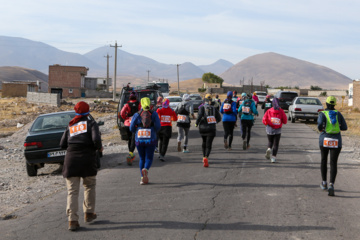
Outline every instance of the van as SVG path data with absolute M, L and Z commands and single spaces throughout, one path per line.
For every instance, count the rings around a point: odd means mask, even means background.
M 284 110 L 288 110 L 289 106 L 293 100 L 294 98 L 298 97 L 298 93 L 294 91 L 279 91 L 273 96 L 279 99 L 279 103 L 280 107 Z

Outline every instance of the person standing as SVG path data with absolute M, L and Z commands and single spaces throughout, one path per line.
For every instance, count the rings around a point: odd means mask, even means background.
M 218 106 L 218 110 L 220 110 L 220 107 L 222 104 L 218 94 L 216 94 L 215 99 L 214 101 L 217 102 L 219 107 Z
M 250 144 L 249 144 L 251 136 L 251 129 L 254 123 L 254 115 L 258 116 L 258 112 L 256 108 L 255 103 L 251 98 L 250 96 L 246 97 L 245 98 L 245 99 L 238 109 L 238 112 L 241 117 L 240 118 L 240 124 L 242 129 L 243 149 L 244 150 L 248 149 L 250 148 Z
M 136 91 L 135 93 L 134 91 L 130 93 L 129 100 L 123 107 L 120 113 L 121 118 L 124 120 L 124 125 L 126 129 L 128 137 L 128 147 L 129 153 L 127 157 L 127 163 L 130 167 L 135 158 L 134 149 L 135 151 L 135 137 L 129 129 L 130 123 L 131 125 L 132 116 L 141 109 L 141 105 L 137 98 Z
M 199 131 L 202 138 L 203 165 L 205 167 L 209 167 L 208 158 L 211 152 L 212 147 L 212 143 L 216 135 L 216 124 L 221 121 L 221 115 L 219 111 L 213 106 L 212 102 L 212 98 L 211 94 L 206 94 L 205 99 L 205 104 L 199 108 L 198 116 L 196 120 L 195 127 L 199 126 Z
M 236 104 L 237 103 L 232 100 L 234 94 L 230 91 L 227 92 L 227 97 L 222 105 L 220 109 L 220 113 L 223 114 L 222 117 L 223 126 L 224 130 L 224 148 L 230 150 L 232 149 L 233 134 L 235 125 L 237 120 Z M 228 140 L 229 137 L 229 142 Z
M 175 112 L 177 115 L 177 121 L 178 139 L 177 137 L 178 143 L 178 152 L 182 151 L 181 150 L 181 143 L 182 139 L 184 139 L 183 152 L 185 153 L 189 153 L 189 150 L 187 146 L 188 144 L 188 136 L 191 124 L 190 114 L 194 120 L 195 119 L 194 112 L 193 104 L 189 95 L 190 94 L 184 94 L 182 98 L 182 102 L 178 104 L 176 108 L 175 107 Z
M 261 108 L 264 109 L 264 113 L 265 115 L 266 111 L 272 107 L 272 101 L 270 99 L 271 96 L 269 95 L 267 95 L 264 102 L 262 104 Z
M 103 150 L 100 131 L 96 122 L 89 115 L 89 105 L 85 102 L 81 101 L 76 104 L 74 108 L 76 115 L 69 123 L 61 139 L 60 144 L 61 148 L 66 150 L 62 174 L 66 181 L 67 192 L 68 190 L 66 213 L 68 217 L 69 225 L 69 230 L 74 231 L 79 228 L 78 204 L 81 178 L 82 179 L 84 188 L 84 200 L 83 204 L 84 220 L 86 222 L 90 222 L 97 218 L 95 211 L 96 189 L 96 177 L 97 173 L 96 160 L 96 151 L 102 152 Z
M 271 162 L 275 164 L 280 141 L 282 125 L 287 123 L 287 117 L 284 111 L 279 105 L 279 100 L 275 97 L 272 102 L 272 107 L 265 112 L 262 122 L 266 127 L 266 131 L 268 139 L 268 143 L 265 158 L 269 160 L 271 155 Z
M 318 130 L 321 132 L 319 136 L 319 145 L 321 153 L 321 171 L 322 181 L 320 185 L 321 189 L 328 190 L 328 196 L 334 196 L 335 194 L 334 186 L 337 173 L 337 166 L 338 158 L 340 154 L 342 147 L 342 142 L 341 131 L 347 131 L 347 125 L 345 120 L 343 116 L 339 111 L 335 110 L 336 100 L 335 96 L 329 96 L 326 100 L 326 104 L 327 108 L 323 111 L 319 113 L 317 124 Z M 330 176 L 329 187 L 327 184 L 327 159 L 330 152 Z
M 156 134 L 160 129 L 160 121 L 158 115 L 154 110 L 150 110 L 150 100 L 147 96 L 141 99 L 142 109 L 138 112 L 134 114 L 130 127 L 130 131 L 132 131 L 135 135 L 135 144 L 137 148 L 139 155 L 140 160 L 139 164 L 141 175 L 141 179 L 140 184 L 144 185 L 149 183 L 148 173 L 153 161 L 155 147 L 156 145 Z
M 172 135 L 172 121 L 176 121 L 177 119 L 176 113 L 169 107 L 169 100 L 165 98 L 165 100 L 162 105 L 162 108 L 157 110 L 158 115 L 160 119 L 161 127 L 159 133 L 158 132 L 160 142 L 159 149 L 159 160 L 164 162 L 165 161 L 165 157 L 170 139 Z

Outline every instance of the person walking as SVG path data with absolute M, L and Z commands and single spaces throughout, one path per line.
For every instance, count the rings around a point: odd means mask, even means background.
M 246 97 L 245 98 L 245 99 L 241 105 L 239 106 L 238 111 L 239 115 L 241 116 L 240 119 L 242 131 L 243 146 L 243 150 L 249 149 L 250 148 L 250 144 L 249 144 L 251 136 L 251 129 L 254 123 L 254 118 L 253 114 L 258 116 L 258 112 L 255 106 L 255 102 L 252 100 L 250 96 Z
M 160 119 L 161 127 L 159 133 L 158 132 L 160 142 L 159 149 L 159 160 L 164 162 L 165 161 L 165 157 L 170 139 L 172 135 L 172 121 L 177 121 L 177 117 L 175 112 L 169 107 L 169 100 L 165 98 L 165 99 L 162 105 L 162 108 L 157 110 L 158 115 Z
M 265 112 L 262 122 L 266 127 L 266 131 L 268 139 L 268 141 L 266 153 L 265 158 L 269 160 L 271 156 L 271 162 L 275 164 L 280 141 L 282 125 L 287 123 L 287 117 L 284 111 L 279 105 L 279 100 L 275 97 L 272 102 L 272 107 Z
M 235 125 L 237 120 L 236 102 L 232 101 L 233 95 L 234 94 L 230 91 L 227 92 L 227 97 L 222 105 L 220 109 L 220 113 L 223 114 L 222 117 L 223 126 L 224 130 L 224 148 L 230 150 L 232 149 L 233 134 Z M 229 137 L 229 142 L 228 140 Z
M 82 179 L 84 188 L 84 199 L 83 204 L 84 220 L 86 223 L 91 222 L 98 217 L 95 212 L 96 188 L 96 177 L 97 173 L 96 160 L 96 151 L 102 152 L 103 150 L 100 131 L 96 122 L 89 115 L 89 105 L 85 102 L 81 101 L 76 104 L 74 108 L 76 115 L 69 123 L 61 139 L 60 144 L 61 148 L 66 150 L 62 174 L 66 181 L 67 193 L 67 201 L 66 212 L 69 223 L 69 230 L 74 231 L 79 228 L 78 204 L 81 178 Z
M 264 109 L 264 113 L 265 115 L 266 111 L 272 107 L 272 101 L 270 99 L 271 96 L 269 95 L 267 95 L 264 102 L 262 104 L 261 108 Z
M 216 135 L 216 124 L 221 121 L 221 115 L 219 111 L 213 106 L 212 102 L 212 98 L 211 94 L 205 94 L 205 104 L 199 108 L 198 116 L 196 120 L 195 127 L 199 126 L 199 132 L 202 138 L 203 165 L 205 167 L 209 167 L 208 159 L 210 155 L 212 147 L 212 143 Z
M 159 96 L 157 99 L 157 103 L 156 104 L 153 108 L 152 110 L 155 111 L 157 111 L 157 109 L 161 109 L 162 107 L 163 97 Z M 155 153 L 158 153 L 159 152 L 158 148 L 158 144 L 159 140 L 158 131 L 157 133 L 157 138 L 155 150 Z
M 339 111 L 335 110 L 336 100 L 335 96 L 329 96 L 326 100 L 326 109 L 319 113 L 317 124 L 318 130 L 320 131 L 319 140 L 319 144 L 321 155 L 321 171 L 322 181 L 320 185 L 321 189 L 328 190 L 328 196 L 334 196 L 335 194 L 334 186 L 337 173 L 337 166 L 338 158 L 340 154 L 342 147 L 342 142 L 341 131 L 347 131 L 347 125 L 345 120 L 343 116 Z M 328 156 L 330 152 L 330 177 L 329 186 L 327 183 L 327 168 Z
M 175 112 L 177 115 L 177 121 L 178 139 L 177 137 L 178 143 L 178 152 L 182 151 L 181 150 L 181 143 L 184 138 L 183 153 L 189 153 L 188 144 L 188 136 L 191 124 L 190 114 L 194 120 L 195 119 L 194 112 L 193 104 L 191 101 L 190 95 L 188 94 L 184 94 L 182 98 L 182 102 L 178 104 L 176 108 L 175 107 Z
M 136 92 L 132 91 L 129 97 L 129 101 L 125 104 L 120 112 L 120 116 L 124 121 L 124 125 L 126 129 L 128 137 L 128 147 L 129 153 L 127 157 L 127 163 L 130 167 L 135 158 L 134 149 L 135 151 L 135 137 L 132 133 L 129 128 L 130 124 L 131 124 L 132 116 L 141 109 L 141 105 L 139 101 L 137 100 L 137 96 Z
M 256 108 L 257 108 L 258 102 L 259 104 L 259 99 L 256 93 L 257 92 L 254 92 L 252 98 L 254 100 Z
M 218 110 L 220 110 L 220 107 L 222 104 L 218 94 L 216 94 L 215 97 L 214 101 L 218 103 Z
M 149 181 L 148 174 L 153 161 L 155 147 L 156 145 L 156 134 L 160 129 L 161 126 L 159 117 L 156 111 L 150 110 L 150 100 L 147 96 L 141 99 L 141 103 L 142 107 L 140 111 L 134 114 L 130 127 L 130 131 L 132 131 L 135 135 L 135 144 L 137 148 L 140 160 L 139 163 L 141 178 L 140 184 L 143 185 L 148 184 Z

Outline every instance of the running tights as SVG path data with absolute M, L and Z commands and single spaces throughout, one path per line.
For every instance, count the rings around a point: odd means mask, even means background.
M 248 146 L 250 141 L 251 135 L 251 129 L 253 125 L 253 120 L 243 120 L 242 118 L 241 122 L 242 132 L 242 138 L 244 141 L 247 136 L 247 144 Z
M 139 162 L 140 172 L 141 172 L 143 168 L 146 168 L 148 170 L 149 170 L 152 164 L 154 155 L 155 146 L 137 146 L 137 148 L 140 160 Z M 142 173 L 141 174 L 142 176 Z
M 235 125 L 236 122 L 223 122 L 224 134 L 224 140 L 227 140 L 228 136 L 229 138 L 229 142 L 228 146 L 231 148 L 232 143 L 233 139 L 233 133 Z
M 321 171 L 322 179 L 323 181 L 327 181 L 327 160 L 329 152 L 330 152 L 330 183 L 335 183 L 335 181 L 337 173 L 337 163 L 339 155 L 341 151 L 341 148 L 328 148 L 321 146 L 320 145 L 321 155 Z
M 159 151 L 159 152 L 161 156 L 165 156 L 165 155 L 167 151 L 168 146 L 170 138 L 164 135 L 159 135 L 160 144 Z
M 214 135 L 201 135 L 202 139 L 202 145 L 203 157 L 209 157 L 212 147 L 212 143 L 215 137 Z
M 135 148 L 135 134 L 130 131 L 128 127 L 127 132 L 127 133 L 129 137 L 128 144 L 128 148 L 129 152 L 134 152 Z
M 275 156 L 277 155 L 279 145 L 281 134 L 269 135 L 268 133 L 267 137 L 268 135 L 268 148 L 272 149 L 272 155 Z

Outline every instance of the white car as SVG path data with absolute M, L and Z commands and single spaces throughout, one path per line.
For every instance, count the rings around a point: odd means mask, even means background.
M 295 97 L 289 106 L 288 113 L 288 120 L 291 120 L 292 124 L 293 123 L 298 119 L 302 119 L 309 120 L 311 119 L 316 122 L 318 117 L 319 112 L 324 110 L 323 106 L 321 102 L 318 98 L 312 97 Z
M 258 96 L 259 102 L 259 103 L 263 103 L 265 101 L 267 94 L 267 92 L 261 91 L 255 91 L 256 95 Z
M 174 110 L 175 110 L 175 109 L 178 105 L 181 101 L 182 103 L 182 98 L 179 96 L 169 96 L 165 98 L 168 99 L 170 103 L 169 102 L 169 107 Z

